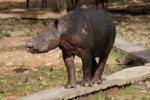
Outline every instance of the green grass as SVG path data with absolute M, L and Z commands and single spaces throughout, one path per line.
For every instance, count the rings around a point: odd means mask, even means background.
M 127 87 L 125 90 L 126 93 L 128 94 L 132 94 L 136 93 L 137 89 L 133 87 Z
M 30 36 L 36 33 L 35 30 L 34 28 L 33 30 L 33 26 L 38 25 L 36 26 L 40 25 L 43 25 L 43 23 L 48 23 L 52 21 L 50 19 L 44 20 L 28 19 L 21 19 L 23 20 L 17 19 L 0 19 L 0 38 L 5 37 L 10 37 L 11 35 L 15 35 L 15 34 L 19 35 L 23 35 Z
M 102 91 L 104 92 L 100 91 L 101 92 L 97 93 L 83 97 L 81 97 L 73 100 L 150 100 L 150 94 L 149 96 L 150 92 L 148 91 L 147 91 L 143 93 L 142 90 L 138 89 L 138 88 L 140 84 L 136 84 L 136 86 L 132 85 L 124 88 L 113 88 L 108 90 Z M 147 88 L 145 87 L 144 87 L 145 89 Z
M 4 29 L 0 29 L 0 38 L 5 37 L 10 37 L 10 34 L 12 30 Z
M 109 57 L 112 59 L 116 59 L 120 57 L 121 55 L 122 57 L 122 53 L 115 50 L 111 50 Z
M 9 28 L 7 29 L 0 29 L 0 38 L 7 37 L 11 37 L 12 35 L 16 35 L 20 36 L 23 35 L 27 36 L 31 36 L 36 33 L 30 28 L 23 28 L 19 29 L 13 28 Z
M 0 25 L 19 25 L 17 24 L 30 25 L 35 24 L 40 22 L 44 20 L 29 19 L 25 19 L 21 20 L 19 19 L 15 19 L 11 18 L 13 19 L 0 19 Z
M 65 83 L 66 77 L 66 71 L 65 69 L 61 69 L 57 70 L 52 69 L 53 66 L 39 66 L 37 69 L 37 71 L 29 70 L 23 71 L 25 72 L 20 72 L 12 74 L 6 75 L 0 75 L 0 93 L 0 97 L 5 96 L 7 96 L 7 94 L 16 95 L 24 95 L 37 91 L 48 88 L 49 87 L 53 87 L 59 85 L 63 85 Z
M 0 91 L 0 100 L 1 100 L 4 95 L 4 92 L 2 91 Z

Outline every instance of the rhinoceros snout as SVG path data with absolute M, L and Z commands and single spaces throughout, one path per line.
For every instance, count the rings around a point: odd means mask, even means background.
M 27 52 L 29 52 L 33 54 L 40 52 L 39 51 L 39 49 L 36 49 L 34 43 L 31 41 L 27 41 L 25 45 L 27 49 Z
M 25 46 L 30 49 L 31 48 L 33 48 L 33 43 L 31 41 L 27 41 Z

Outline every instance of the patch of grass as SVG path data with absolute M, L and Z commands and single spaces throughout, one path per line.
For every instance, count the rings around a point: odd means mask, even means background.
M 0 99 L 1 100 L 1 99 L 4 95 L 4 92 L 2 91 L 0 91 Z
M 118 51 L 114 50 L 111 50 L 109 57 L 112 59 L 116 59 L 120 57 L 121 55 L 122 57 L 122 53 Z
M 104 70 L 104 74 L 110 75 L 109 74 L 111 74 L 122 69 L 123 68 L 122 65 L 119 65 L 117 64 L 116 59 L 120 58 L 122 56 L 122 53 L 115 50 L 112 50 L 109 55 L 109 59 L 108 60 L 110 60 L 110 63 L 109 63 L 105 65 L 105 70 Z M 109 61 L 108 61 L 109 62 Z
M 141 98 L 141 100 L 150 100 L 150 98 L 144 96 L 144 97 Z
M 125 92 L 129 94 L 133 94 L 136 93 L 137 89 L 133 87 L 127 87 L 125 90 Z
M 46 20 L 44 19 L 45 20 L 41 19 L 42 20 L 38 19 L 39 20 L 35 19 L 25 19 L 19 20 L 21 19 L 16 19 L 10 18 L 12 19 L 0 19 L 0 25 L 16 25 L 20 24 L 27 25 L 31 25 L 41 23 L 45 23 L 53 21 L 49 19 Z
M 23 20 L 17 19 L 0 19 L 0 38 L 4 37 L 17 36 L 23 36 L 21 35 L 26 36 L 24 35 L 29 36 L 31 36 L 36 33 L 36 29 L 33 29 L 33 27 L 37 25 L 37 29 L 38 29 L 40 25 L 41 25 L 41 26 L 45 23 L 49 24 L 52 20 L 49 19 L 45 20 L 28 19 L 21 19 Z
M 14 36 L 19 36 L 23 35 L 27 36 L 31 36 L 36 33 L 33 31 L 33 30 L 29 28 L 17 29 L 11 28 L 7 28 L 9 29 L 0 29 L 0 38 Z
M 98 92 L 99 93 L 94 93 L 94 94 L 82 97 L 80 97 L 73 100 L 150 100 L 150 92 L 144 84 L 146 83 L 142 82 L 139 82 L 139 83 L 131 85 L 127 87 L 118 88 L 118 87 L 111 88 L 107 90 Z
M 28 36 L 33 36 L 31 35 L 35 34 L 32 29 L 27 28 L 23 30 L 25 35 Z
M 94 97 L 92 96 L 89 97 L 90 100 L 103 100 L 103 97 L 100 95 L 95 95 Z
M 3 95 L 7 96 L 7 94 L 15 95 L 17 96 L 24 95 L 37 91 L 42 90 L 47 88 L 56 86 L 64 84 L 66 79 L 66 71 L 65 69 L 61 69 L 55 70 L 54 71 L 53 66 L 39 66 L 36 71 L 32 70 L 27 70 L 21 73 L 17 72 L 19 73 L 15 72 L 14 74 L 6 75 L 0 75 L 0 93 L 0 97 L 4 96 Z
M 0 25 L 11 25 L 24 24 L 34 24 L 38 22 L 38 20 L 30 19 L 25 19 L 21 20 L 19 19 L 15 19 L 11 18 L 13 19 L 0 19 Z
M 122 88 L 114 88 L 101 92 L 101 91 L 98 93 L 96 93 L 92 95 L 86 96 L 88 97 L 83 97 L 75 99 L 76 100 L 150 100 L 150 96 L 148 91 L 146 92 L 141 92 L 143 91 L 137 88 L 139 87 L 138 84 L 135 85 L 132 85 L 128 87 Z M 145 91 L 146 86 L 144 89 Z
M 0 29 L 0 38 L 5 37 L 10 37 L 10 34 L 12 30 L 6 29 Z

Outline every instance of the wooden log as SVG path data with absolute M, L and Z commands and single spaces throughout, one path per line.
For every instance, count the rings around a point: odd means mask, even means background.
M 127 53 L 127 54 L 132 56 L 132 59 L 134 57 L 138 59 L 143 60 L 144 63 L 147 64 L 145 63 L 150 63 L 150 49 L 142 47 L 140 47 L 136 45 L 130 43 L 121 39 L 119 39 L 117 38 L 115 42 L 114 46 L 116 49 L 124 52 Z
M 63 100 L 72 99 L 72 98 L 84 95 L 90 94 L 94 92 L 95 92 L 109 88 L 116 86 L 123 86 L 129 84 L 131 84 L 148 79 L 150 79 L 150 66 L 140 66 L 136 67 L 128 68 L 125 69 L 108 76 L 103 78 L 103 80 L 102 84 L 96 86 L 90 87 L 84 87 L 80 86 L 74 89 L 66 89 L 63 87 L 58 87 L 47 90 L 46 90 L 32 94 L 31 95 L 19 98 L 16 100 Z
M 135 14 L 139 15 L 137 14 L 150 14 L 150 8 L 141 8 L 143 7 L 139 8 L 110 8 L 110 7 L 107 9 L 108 11 L 114 13 L 112 12 L 117 13 L 124 13 Z

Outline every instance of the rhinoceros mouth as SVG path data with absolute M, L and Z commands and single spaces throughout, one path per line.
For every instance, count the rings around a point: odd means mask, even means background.
M 28 52 L 32 53 L 33 54 L 39 53 L 39 50 L 37 49 L 32 48 L 28 48 L 27 51 Z
M 33 54 L 41 53 L 45 53 L 49 51 L 50 50 L 45 49 L 47 50 L 43 50 L 32 48 L 28 48 L 27 52 L 29 52 Z

